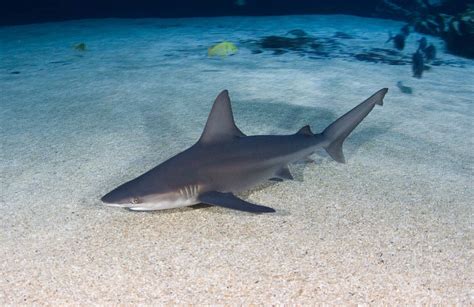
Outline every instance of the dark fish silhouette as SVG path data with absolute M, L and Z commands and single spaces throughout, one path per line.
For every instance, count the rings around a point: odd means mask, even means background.
M 402 34 L 396 34 L 394 37 L 390 32 L 389 35 L 389 39 L 385 42 L 387 43 L 391 41 L 393 41 L 393 44 L 395 48 L 399 50 L 403 50 L 405 46 L 405 42 L 406 36 Z
M 422 52 L 418 50 L 418 51 L 415 52 L 412 57 L 412 65 L 413 77 L 420 78 L 421 78 L 423 73 L 424 67 L 424 60 Z
M 423 51 L 427 46 L 427 39 L 424 37 L 422 37 L 422 38 L 418 40 L 419 46 L 418 45 L 418 50 Z
M 407 24 L 405 25 L 400 29 L 400 33 L 406 37 L 408 37 L 410 33 L 410 26 Z
M 426 61 L 429 62 L 433 61 L 436 57 L 436 48 L 433 44 L 429 44 L 423 51 Z
M 291 30 L 286 33 L 286 35 L 292 35 L 296 37 L 305 37 L 309 35 L 303 30 L 299 29 L 293 29 L 295 30 Z
M 431 42 L 428 46 L 428 40 L 424 37 L 422 37 L 422 38 L 418 40 L 419 45 L 417 51 L 422 53 L 424 57 L 425 62 L 428 63 L 435 59 L 436 57 L 436 48 Z
M 398 81 L 397 84 L 397 86 L 401 92 L 407 94 L 411 94 L 413 93 L 413 89 L 410 87 L 403 85 L 402 81 Z
M 250 203 L 237 197 L 234 193 L 248 189 L 265 180 L 274 179 L 280 180 L 293 178 L 288 168 L 289 164 L 306 159 L 318 148 L 324 148 L 333 159 L 341 163 L 345 162 L 342 147 L 344 140 L 371 111 L 376 104 L 381 105 L 388 89 L 384 88 L 379 91 L 328 126 L 321 134 L 314 134 L 309 126 L 305 126 L 296 133 L 289 135 L 268 135 L 246 136 L 235 124 L 227 90 L 222 91 L 217 97 L 214 103 L 203 132 L 197 143 L 142 175 L 118 187 L 101 198 L 102 202 L 107 205 L 128 208 L 132 210 L 157 210 L 182 207 L 201 203 L 250 212 L 275 212 L 272 208 Z

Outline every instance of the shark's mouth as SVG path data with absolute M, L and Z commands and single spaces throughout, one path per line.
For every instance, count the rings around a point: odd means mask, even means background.
M 107 203 L 103 202 L 101 203 L 105 206 L 112 207 L 118 207 L 125 208 L 130 206 L 133 204 L 121 204 Z

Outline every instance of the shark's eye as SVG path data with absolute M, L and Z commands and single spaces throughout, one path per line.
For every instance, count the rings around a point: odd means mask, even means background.
M 131 201 L 132 204 L 138 204 L 139 202 L 139 198 L 138 197 L 134 197 Z

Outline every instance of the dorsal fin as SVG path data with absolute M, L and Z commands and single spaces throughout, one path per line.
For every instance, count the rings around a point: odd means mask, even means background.
M 202 143 L 209 143 L 223 141 L 238 137 L 246 136 L 236 127 L 234 120 L 229 96 L 227 90 L 223 90 L 217 97 L 210 112 L 203 132 L 199 140 Z
M 297 133 L 298 134 L 310 136 L 314 136 L 314 134 L 311 130 L 311 129 L 309 125 L 306 125 L 302 127 Z

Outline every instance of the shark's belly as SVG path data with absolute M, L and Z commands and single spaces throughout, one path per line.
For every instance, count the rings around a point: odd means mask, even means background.
M 276 171 L 272 169 L 267 169 L 263 171 L 259 170 L 254 172 L 238 172 L 234 173 L 231 179 L 227 181 L 222 182 L 222 192 L 231 192 L 235 193 L 245 191 L 251 189 L 260 184 L 268 180 L 273 177 Z
M 198 196 L 201 188 L 197 185 L 188 185 L 178 189 L 178 193 L 175 194 L 176 197 L 153 202 L 153 201 L 148 202 L 145 204 L 140 204 L 129 206 L 129 209 L 139 211 L 161 210 L 168 209 L 179 208 L 194 205 L 200 203 Z
M 277 159 L 258 163 L 234 163 L 232 167 L 216 165 L 209 173 L 210 183 L 207 185 L 209 190 L 215 190 L 221 192 L 233 192 L 231 193 L 241 192 L 252 188 L 270 179 L 275 177 L 275 175 L 282 167 L 286 167 L 288 163 L 290 163 L 292 159 L 288 157 L 280 157 Z
M 190 198 L 186 198 L 178 199 L 174 201 L 163 202 L 151 203 L 147 203 L 143 205 L 130 206 L 128 207 L 130 210 L 137 211 L 147 211 L 162 210 L 169 209 L 180 208 L 193 205 L 200 203 L 197 199 L 197 197 L 194 197 Z

